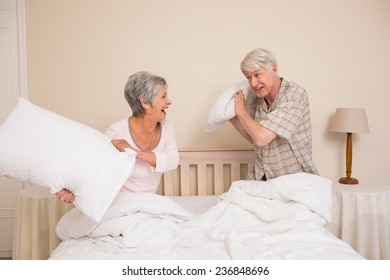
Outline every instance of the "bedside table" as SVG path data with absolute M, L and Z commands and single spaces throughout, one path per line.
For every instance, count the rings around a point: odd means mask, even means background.
M 65 203 L 59 200 L 55 195 L 50 193 L 48 188 L 38 187 L 27 187 L 20 190 L 18 194 L 15 219 L 14 232 L 13 259 L 19 259 L 23 260 L 32 259 L 38 260 L 47 259 L 60 242 L 60 239 L 56 236 L 55 229 L 57 223 L 64 214 L 75 206 L 74 205 Z
M 359 184 L 355 185 L 347 185 L 339 183 L 338 180 L 333 180 L 333 213 L 332 222 L 327 225 L 327 228 L 336 236 L 351 245 L 359 254 L 368 259 L 390 259 L 390 186 L 382 183 L 360 180 Z

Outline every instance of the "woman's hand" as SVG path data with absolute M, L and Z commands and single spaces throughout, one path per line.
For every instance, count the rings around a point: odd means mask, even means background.
M 111 142 L 118 151 L 123 152 L 125 151 L 125 148 L 131 148 L 131 147 L 127 141 L 123 139 L 112 139 Z
M 73 193 L 67 189 L 65 187 L 58 192 L 54 194 L 61 200 L 67 203 L 73 203 L 75 199 L 75 197 Z

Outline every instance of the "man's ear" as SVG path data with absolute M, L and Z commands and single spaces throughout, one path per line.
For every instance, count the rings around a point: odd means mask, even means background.
M 278 70 L 276 65 L 274 63 L 272 66 L 272 71 L 274 76 L 277 76 L 278 74 Z

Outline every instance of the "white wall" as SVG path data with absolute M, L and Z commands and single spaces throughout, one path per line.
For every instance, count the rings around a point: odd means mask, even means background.
M 173 103 L 167 115 L 175 124 L 178 143 L 181 148 L 218 147 L 245 147 L 249 146 L 228 124 L 216 132 L 204 133 L 204 125 L 208 111 L 221 90 L 243 78 L 239 68 L 240 60 L 253 48 L 262 47 L 270 49 L 277 56 L 281 75 L 297 82 L 308 91 L 312 114 L 314 159 L 318 169 L 323 176 L 335 178 L 345 175 L 345 136 L 328 132 L 330 118 L 337 107 L 366 107 L 370 128 L 370 134 L 354 135 L 352 176 L 390 183 L 387 160 L 390 156 L 390 150 L 387 145 L 390 141 L 389 119 L 390 113 L 386 105 L 390 102 L 388 82 L 390 59 L 390 1 L 384 0 L 298 0 L 294 1 L 282 0 L 206 0 L 202 1 L 174 0 L 72 0 L 26 0 L 27 66 L 29 99 L 39 105 L 103 131 L 111 123 L 129 115 L 129 109 L 123 97 L 123 87 L 129 74 L 139 70 L 147 70 L 165 77 L 170 85 L 169 93 Z

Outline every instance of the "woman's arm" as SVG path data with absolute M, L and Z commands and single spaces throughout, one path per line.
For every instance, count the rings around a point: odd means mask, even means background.
M 163 131 L 165 133 L 161 136 L 165 138 L 160 140 L 164 142 L 164 146 L 162 150 L 155 151 L 156 161 L 155 172 L 163 172 L 174 169 L 178 166 L 179 162 L 179 154 L 177 146 L 176 138 L 173 124 L 171 122 L 167 122 Z

